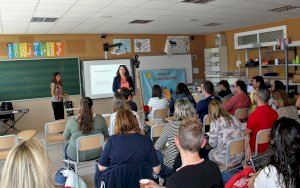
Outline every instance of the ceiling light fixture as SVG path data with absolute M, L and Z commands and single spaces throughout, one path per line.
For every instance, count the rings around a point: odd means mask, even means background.
M 285 6 L 284 6 L 268 10 L 268 11 L 275 12 L 284 12 L 289 11 L 300 8 L 300 6 L 296 6 L 289 5 Z

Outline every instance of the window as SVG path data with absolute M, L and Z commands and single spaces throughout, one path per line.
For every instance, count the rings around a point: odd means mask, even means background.
M 251 31 L 243 32 L 234 34 L 235 45 L 235 49 L 241 49 L 252 48 L 260 46 L 271 46 L 277 43 L 277 39 L 280 38 L 286 38 L 287 36 L 286 26 L 282 26 L 274 27 L 269 28 Z

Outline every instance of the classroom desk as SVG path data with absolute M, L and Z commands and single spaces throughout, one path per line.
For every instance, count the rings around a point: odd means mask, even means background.
M 151 121 L 146 121 L 145 124 L 151 127 L 155 125 L 160 125 L 166 123 L 161 120 L 149 120 Z

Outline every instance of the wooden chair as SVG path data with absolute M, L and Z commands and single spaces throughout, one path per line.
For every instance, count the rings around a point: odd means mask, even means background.
M 254 158 L 258 156 L 259 155 L 258 150 L 259 143 L 260 144 L 264 144 L 269 143 L 271 138 L 270 139 L 271 129 L 263 129 L 265 130 L 260 130 L 257 134 L 256 136 L 255 151 L 253 156 L 252 157 Z M 268 152 L 269 151 L 266 151 L 266 155 Z
M 45 137 L 42 139 L 41 140 L 44 144 L 47 151 L 49 145 L 55 144 L 58 143 L 62 143 L 63 145 L 64 140 L 63 133 L 65 129 L 66 123 L 67 120 L 63 119 L 65 120 L 59 120 L 52 122 L 46 123 L 44 129 L 45 133 Z
M 164 124 L 159 124 L 161 125 L 155 125 L 151 127 L 151 132 L 150 136 L 152 141 L 154 141 L 154 138 L 157 138 L 161 136 L 163 130 Z
M 94 166 L 96 159 L 94 159 L 87 161 L 80 161 L 79 154 L 80 152 L 92 150 L 99 149 L 103 148 L 104 142 L 104 138 L 103 134 L 100 133 L 92 135 L 84 136 L 79 137 L 76 141 L 76 159 L 75 161 L 68 159 L 64 159 L 63 161 L 67 163 L 69 164 L 67 165 L 73 164 L 75 167 L 75 171 L 77 175 L 78 173 L 78 168 L 80 164 L 84 164 L 92 162 Z
M 106 122 L 108 129 L 110 125 L 110 120 L 111 114 L 102 114 L 102 115 L 104 118 Z
M 24 130 L 26 131 L 21 131 L 21 132 L 17 134 L 18 139 L 21 140 L 29 140 L 30 139 L 36 134 L 36 130 Z
M 241 109 L 237 109 L 235 113 L 235 117 L 241 121 L 242 122 L 246 121 L 248 117 L 249 108 L 243 108 Z
M 0 136 L 0 162 L 1 160 L 0 164 L 5 161 L 6 158 L 9 152 L 14 146 L 18 144 L 18 139 L 16 135 L 6 135 L 4 136 Z
M 204 116 L 203 121 L 203 125 L 210 125 L 210 121 L 209 116 L 208 114 Z
M 222 172 L 225 172 L 232 171 L 242 166 L 242 163 L 232 164 L 229 165 L 229 159 L 237 155 L 241 155 L 241 156 L 245 154 L 245 138 L 242 138 L 231 141 L 227 146 L 226 149 L 226 153 L 225 166 L 221 165 L 219 165 Z
M 137 113 L 141 122 L 141 126 L 142 124 L 144 127 L 145 121 L 145 115 L 144 111 L 138 111 Z
M 167 116 L 168 118 L 169 108 L 165 108 L 163 109 L 155 110 L 154 113 L 154 119 L 157 119 L 162 120 L 166 118 Z

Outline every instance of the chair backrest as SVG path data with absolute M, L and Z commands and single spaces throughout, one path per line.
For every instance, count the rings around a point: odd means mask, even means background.
M 97 133 L 99 134 L 96 134 L 84 136 L 79 137 L 76 141 L 76 146 L 77 158 L 77 162 L 79 162 L 79 153 L 80 151 L 84 151 L 98 149 L 102 148 L 104 144 L 104 137 L 102 133 Z
M 264 129 L 259 131 L 258 132 L 256 136 L 255 148 L 254 157 L 258 155 L 258 145 L 260 144 L 264 144 L 269 143 L 271 138 L 270 139 L 271 129 Z
M 108 129 L 110 125 L 110 120 L 111 114 L 102 114 L 102 115 L 104 118 L 106 122 Z
M 18 139 L 16 135 L 6 135 L 4 136 L 0 136 L 0 160 L 5 160 L 8 153 L 10 149 L 11 149 L 16 145 L 18 144 Z
M 159 124 L 161 125 L 155 125 L 151 127 L 151 140 L 153 140 L 153 138 L 156 138 L 161 136 L 163 130 L 164 124 Z
M 237 139 L 230 142 L 229 143 L 226 148 L 226 152 L 225 167 L 222 167 L 222 171 L 224 171 L 230 168 L 228 163 L 230 158 L 240 154 L 241 155 L 245 153 L 245 142 L 246 144 L 245 138 L 239 138 L 241 139 Z
M 145 121 L 145 115 L 144 111 L 138 111 L 137 113 L 138 115 L 142 125 L 144 125 Z
M 235 113 L 235 117 L 241 121 L 246 120 L 248 116 L 249 108 L 244 108 L 240 109 L 237 109 Z
M 203 121 L 203 125 L 210 125 L 210 121 L 209 116 L 208 114 L 204 116 Z
M 18 145 L 18 139 L 16 135 L 3 135 L 5 136 L 0 136 L 0 150 L 3 150 L 10 149 L 16 145 L 17 143 Z
M 169 108 L 165 108 L 163 109 L 155 110 L 154 113 L 154 119 L 163 119 L 168 116 Z
M 245 138 L 241 138 L 241 139 L 234 140 L 229 143 L 228 151 L 228 155 L 231 157 L 235 155 L 240 154 L 245 152 Z
M 55 134 L 60 133 L 64 131 L 66 125 L 66 121 L 68 120 L 64 119 L 63 120 L 59 120 L 52 122 L 46 123 L 45 126 L 45 135 L 47 136 L 49 134 Z
M 270 139 L 271 129 L 263 129 L 265 130 L 261 130 L 257 133 L 256 140 L 256 145 L 260 144 L 269 143 L 271 138 Z

